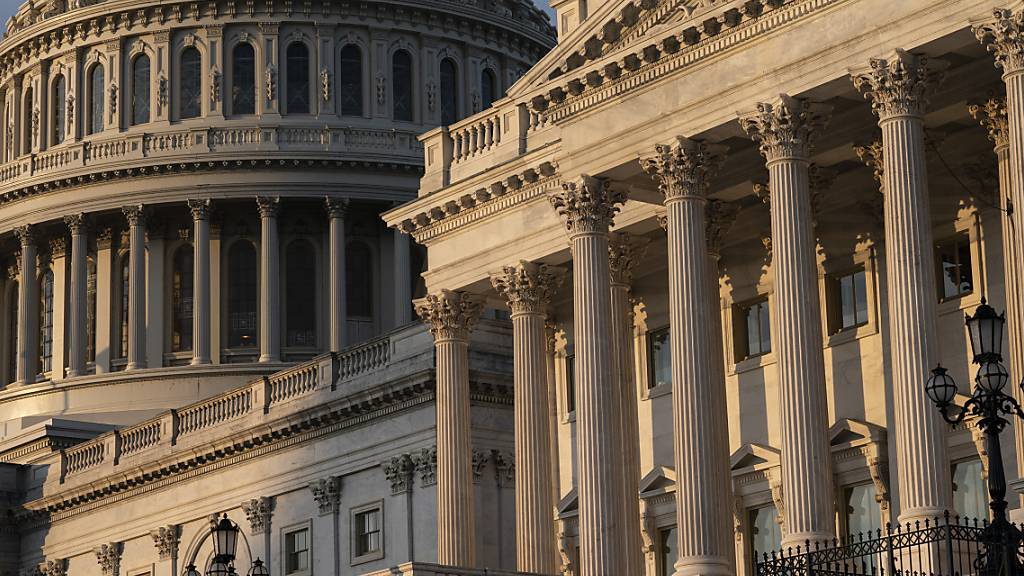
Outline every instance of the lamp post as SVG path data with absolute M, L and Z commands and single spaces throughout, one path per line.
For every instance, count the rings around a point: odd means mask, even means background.
M 231 521 L 225 512 L 220 519 L 214 522 L 211 528 L 211 536 L 214 546 L 214 556 L 205 576 L 235 576 L 236 574 L 233 563 L 236 557 L 238 538 L 240 531 L 238 525 Z M 270 576 L 267 568 L 261 559 L 256 557 L 247 576 Z M 201 576 L 193 563 L 186 568 L 185 576 Z
M 1004 416 L 1024 418 L 1024 412 L 1014 398 L 1003 391 L 1010 376 L 1002 363 L 1001 352 L 1005 313 L 999 316 L 983 297 L 973 316 L 965 315 L 973 353 L 973 363 L 979 366 L 972 395 L 960 408 L 953 404 L 957 390 L 957 384 L 941 365 L 935 368 L 925 387 L 928 396 L 938 408 L 945 421 L 956 426 L 969 415 L 978 417 L 977 426 L 984 433 L 988 474 L 988 487 L 992 520 L 981 535 L 986 548 L 976 561 L 975 568 L 985 574 L 1019 574 L 1022 568 L 1016 553 L 1022 534 L 1006 517 L 1006 481 L 999 436 L 1009 422 Z

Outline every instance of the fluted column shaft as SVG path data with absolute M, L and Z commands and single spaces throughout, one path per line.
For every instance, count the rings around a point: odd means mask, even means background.
M 760 104 L 757 112 L 741 120 L 746 131 L 758 141 L 769 172 L 775 315 L 773 345 L 778 367 L 781 440 L 781 470 L 785 494 L 783 546 L 804 545 L 805 541 L 831 540 L 834 532 L 834 501 L 824 363 L 822 327 L 808 169 L 811 139 L 827 122 L 828 108 L 784 96 L 774 104 Z
M 211 364 L 211 279 L 210 256 L 210 214 L 211 204 L 209 200 L 189 200 L 188 204 L 193 218 L 194 251 L 193 294 L 193 352 L 192 365 Z
M 888 60 L 874 59 L 869 70 L 853 76 L 855 84 L 872 102 L 882 133 L 883 159 L 881 188 L 885 193 L 884 208 L 890 353 L 893 384 L 894 432 L 903 448 L 896 453 L 901 523 L 933 518 L 940 515 L 951 504 L 951 481 L 949 473 L 936 473 L 948 470 L 949 462 L 946 448 L 945 423 L 921 389 L 938 361 L 937 298 L 929 192 L 927 178 L 923 118 L 928 86 L 932 83 L 924 58 L 900 51 Z
M 86 371 L 87 341 L 87 243 L 86 227 L 82 213 L 65 217 L 65 221 L 71 233 L 70 288 L 69 300 L 68 351 L 69 367 L 67 375 L 69 378 L 83 375 Z
M 346 332 L 347 328 L 346 261 L 345 228 L 345 219 L 348 208 L 348 201 L 344 199 L 327 198 L 325 202 L 329 220 L 329 292 L 330 296 L 329 309 L 330 346 L 332 351 L 342 350 L 347 344 Z
M 18 301 L 18 330 L 16 372 L 16 382 L 23 385 L 34 383 L 39 370 L 38 361 L 38 327 L 39 311 L 37 258 L 38 252 L 34 228 L 28 225 L 17 229 L 16 233 L 19 239 L 21 252 Z
M 474 506 L 474 487 L 472 479 L 472 445 L 470 429 L 469 370 L 468 348 L 470 330 L 479 317 L 482 307 L 479 300 L 465 293 L 444 291 L 436 295 L 429 295 L 416 303 L 419 315 L 430 327 L 435 340 L 436 368 L 437 478 L 437 497 L 438 563 L 446 566 L 475 568 L 476 542 Z
M 145 235 L 145 217 L 143 205 L 124 207 L 123 212 L 129 224 L 129 284 L 128 307 L 128 345 L 126 370 L 146 368 L 146 258 Z
M 280 306 L 279 283 L 279 263 L 280 253 L 278 242 L 277 214 L 279 205 L 279 198 L 259 197 L 257 201 L 261 219 L 261 259 L 260 292 L 261 307 L 260 316 L 260 353 L 259 362 L 269 363 L 280 361 Z
M 620 192 L 610 190 L 604 181 L 585 177 L 576 182 L 566 183 L 562 190 L 549 196 L 554 207 L 566 220 L 573 259 L 573 293 L 577 452 L 578 456 L 579 562 L 581 576 L 620 576 L 627 573 L 624 568 L 629 538 L 625 532 L 622 500 L 627 497 L 622 484 L 623 457 L 619 428 L 608 423 L 618 422 L 615 406 L 619 401 L 611 360 L 612 351 L 608 232 L 618 203 L 625 200 Z

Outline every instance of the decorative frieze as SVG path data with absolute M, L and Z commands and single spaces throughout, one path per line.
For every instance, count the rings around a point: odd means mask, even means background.
M 755 111 L 740 116 L 741 128 L 758 144 L 761 153 L 769 163 L 790 158 L 805 158 L 809 157 L 813 141 L 817 134 L 827 126 L 832 107 L 783 94 L 773 103 L 758 103 Z
M 166 525 L 150 531 L 150 535 L 158 552 L 159 560 L 170 560 L 177 557 L 179 542 L 179 530 L 177 525 Z
M 913 54 L 899 48 L 889 58 L 874 58 L 870 60 L 870 67 L 867 71 L 851 73 L 854 85 L 866 98 L 871 100 L 872 109 L 881 120 L 902 116 L 922 116 L 926 110 L 930 93 L 943 80 L 943 75 L 930 66 L 927 56 Z
M 579 234 L 606 233 L 612 224 L 615 215 L 619 209 L 619 205 L 626 201 L 625 191 L 611 188 L 607 180 L 582 175 L 576 181 L 563 183 L 561 190 L 553 190 L 548 193 L 548 200 L 564 221 L 570 237 Z
M 524 261 L 520 261 L 516 266 L 504 266 L 500 272 L 491 274 L 491 283 L 500 296 L 506 299 L 513 314 L 541 314 L 550 302 L 553 293 L 563 283 L 566 270 L 556 267 Z
M 483 308 L 482 299 L 475 295 L 460 291 L 443 290 L 435 294 L 430 294 L 414 303 L 418 315 L 428 326 L 436 341 L 443 340 L 468 340 L 470 331 L 479 319 Z
M 330 476 L 311 482 L 309 485 L 320 516 L 324 516 L 339 513 L 342 490 L 342 477 L 338 476 Z
M 100 567 L 102 576 L 118 576 L 119 572 L 122 549 L 121 544 L 116 542 L 99 545 L 93 550 L 97 558 L 97 562 Z M 62 567 L 60 574 L 53 574 L 48 571 L 44 571 L 46 576 L 64 576 Z
M 392 496 L 405 493 L 412 489 L 415 466 L 411 457 L 407 453 L 393 457 L 382 465 L 384 469 L 385 475 L 390 483 Z
M 241 507 L 247 518 L 250 524 L 250 534 L 255 535 L 263 534 L 270 531 L 274 504 L 273 498 L 264 496 L 242 502 Z

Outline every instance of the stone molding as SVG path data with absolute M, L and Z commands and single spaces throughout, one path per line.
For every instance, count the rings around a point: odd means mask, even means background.
M 615 214 L 619 211 L 619 205 L 626 201 L 626 193 L 620 189 L 612 188 L 607 180 L 592 177 L 588 175 L 582 175 L 574 181 L 563 183 L 562 189 L 548 192 L 549 202 L 563 220 L 570 239 L 578 235 L 595 234 L 606 234 L 613 223 Z
M 553 294 L 564 281 L 567 272 L 562 268 L 520 260 L 518 264 L 504 266 L 500 272 L 491 273 L 491 285 L 508 303 L 513 315 L 526 314 L 544 314 L 546 307 L 550 304 Z
M 696 141 L 681 137 L 677 137 L 674 143 L 656 145 L 656 154 L 640 161 L 644 171 L 658 182 L 659 190 L 667 202 L 688 197 L 705 198 L 708 193 L 709 183 L 721 166 L 725 158 L 726 147 L 701 141 Z
M 274 508 L 274 499 L 271 497 L 264 496 L 241 502 L 241 507 L 247 518 L 250 524 L 250 534 L 255 535 L 264 534 L 270 532 L 273 512 Z
M 758 144 L 759 150 L 769 164 L 782 160 L 795 158 L 804 159 L 809 157 L 814 140 L 818 133 L 826 127 L 830 118 L 831 107 L 783 94 L 774 101 L 758 103 L 755 111 L 742 114 L 740 118 L 740 124 L 745 133 Z
M 118 576 L 119 573 L 122 550 L 121 544 L 117 542 L 110 542 L 112 543 L 103 544 L 97 547 L 93 550 L 97 558 L 97 561 L 100 567 L 102 576 Z M 50 573 L 45 576 L 53 576 Z
M 179 542 L 179 529 L 177 525 L 166 525 L 150 531 L 150 535 L 158 552 L 158 556 L 161 561 L 173 559 L 177 557 Z
M 317 505 L 318 512 L 320 516 L 325 516 L 338 513 L 340 509 L 340 504 L 342 492 L 342 476 L 329 476 L 309 483 L 309 488 L 312 493 L 314 501 Z
M 429 328 L 436 341 L 454 340 L 467 341 L 470 332 L 479 319 L 483 309 L 483 300 L 478 296 L 460 291 L 442 290 L 435 294 L 430 294 L 414 302 L 416 312 Z
M 903 116 L 923 116 L 927 107 L 930 94 L 938 84 L 942 82 L 944 75 L 929 64 L 929 60 L 926 56 L 913 54 L 898 48 L 893 54 L 886 58 L 871 58 L 868 70 L 858 71 L 850 71 L 854 86 L 871 102 L 872 109 L 880 121 Z
M 1009 128 L 1007 114 L 1006 99 L 1004 95 L 998 95 L 992 94 L 985 102 L 969 104 L 968 109 L 970 114 L 986 131 L 988 137 L 993 143 L 996 150 L 1009 146 Z

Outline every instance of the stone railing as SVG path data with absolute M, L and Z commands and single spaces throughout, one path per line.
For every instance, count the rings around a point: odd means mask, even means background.
M 62 452 L 64 459 L 62 468 L 65 477 L 94 468 L 104 462 L 106 443 L 94 441 L 77 446 Z
M 343 381 L 378 368 L 387 364 L 390 358 L 391 341 L 387 337 L 373 340 L 346 351 L 339 353 L 338 381 Z
M 315 389 L 318 383 L 320 374 L 319 363 L 308 362 L 292 369 L 274 375 L 267 378 L 269 390 L 268 398 L 272 404 L 302 395 Z
M 228 421 L 249 414 L 253 407 L 253 398 L 255 394 L 252 385 L 233 391 L 183 409 L 178 412 L 176 436 L 182 437 Z
M 118 432 L 120 440 L 119 451 L 119 456 L 128 456 L 159 444 L 162 434 L 162 422 L 159 420 L 151 420 L 125 429 Z

